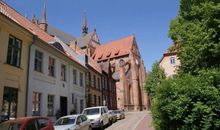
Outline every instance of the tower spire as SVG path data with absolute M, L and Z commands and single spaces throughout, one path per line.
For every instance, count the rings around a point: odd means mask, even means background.
M 82 31 L 83 35 L 89 34 L 88 33 L 88 28 L 87 23 L 86 14 L 85 12 L 83 19 L 83 24 Z
M 43 9 L 42 16 L 40 24 L 40 28 L 44 30 L 46 33 L 47 29 L 47 25 L 48 27 L 46 20 L 46 0 L 44 0 L 44 4 Z

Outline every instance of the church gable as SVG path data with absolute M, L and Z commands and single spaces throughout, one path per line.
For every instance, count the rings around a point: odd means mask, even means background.
M 134 38 L 131 50 L 131 53 L 132 51 L 134 55 L 135 53 L 135 55 L 140 57 L 140 54 L 137 43 L 135 39 L 136 38 Z
M 93 47 L 94 48 L 100 45 L 100 42 L 97 34 L 95 30 L 94 31 L 92 34 L 88 43 L 88 47 Z

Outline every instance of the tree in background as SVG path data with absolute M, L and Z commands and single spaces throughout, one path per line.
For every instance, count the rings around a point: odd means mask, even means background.
M 177 41 L 181 44 L 178 47 L 178 56 L 181 62 L 180 71 L 176 77 L 164 80 L 158 85 L 154 91 L 154 99 L 152 107 L 153 122 L 156 129 L 161 130 L 167 129 L 170 130 L 196 130 L 200 129 L 211 130 L 215 130 L 220 129 L 220 63 L 220 0 L 180 0 L 180 7 L 178 16 L 173 20 L 171 22 L 169 34 L 173 41 Z M 169 49 L 173 51 L 173 48 Z
M 219 0 L 180 0 L 180 6 L 179 13 L 176 19 L 172 20 L 170 28 L 169 35 L 174 41 L 181 41 L 181 48 L 178 55 L 181 61 L 181 65 L 180 70 L 186 73 L 197 74 L 200 69 L 207 68 L 220 67 L 220 4 Z
M 158 62 L 155 62 L 152 67 L 152 71 L 148 74 L 147 79 L 145 83 L 145 89 L 148 94 L 150 97 L 150 101 L 151 103 L 154 96 L 155 96 L 155 92 L 157 87 L 162 81 L 163 80 L 166 78 L 164 70 L 160 67 Z
M 205 76 L 212 77 L 214 73 L 206 73 L 205 75 L 193 76 L 189 74 L 182 75 L 172 79 L 171 78 L 163 81 L 157 89 L 153 104 L 152 111 L 154 125 L 157 130 L 198 130 L 202 129 L 209 130 L 215 130 L 220 129 L 220 95 L 219 91 L 213 84 L 213 78 L 207 79 L 207 77 Z

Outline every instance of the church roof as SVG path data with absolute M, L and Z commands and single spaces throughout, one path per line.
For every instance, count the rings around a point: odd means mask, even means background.
M 89 32 L 91 33 L 85 34 L 85 35 L 80 37 L 75 40 L 71 41 L 73 42 L 77 41 L 77 45 L 81 48 L 87 46 L 90 41 L 91 40 L 93 35 L 94 35 L 94 32 Z
M 94 59 L 98 61 L 106 60 L 107 59 L 111 58 L 118 57 L 122 56 L 127 55 L 130 53 L 134 40 L 134 35 L 130 35 L 130 36 L 120 39 L 116 41 L 111 42 L 104 44 L 101 45 L 96 47 L 95 54 L 94 52 L 93 59 Z
M 102 73 L 102 69 L 100 64 L 99 64 L 94 60 L 92 58 L 88 57 L 88 65 L 90 66 L 99 73 L 101 74 Z
M 4 15 L 19 25 L 33 34 L 38 36 L 39 38 L 47 43 L 51 43 L 54 42 L 54 38 L 52 37 L 41 29 L 38 25 L 36 25 L 23 16 L 17 12 L 12 8 L 2 1 L 0 1 L 0 13 Z
M 69 45 L 71 41 L 73 41 L 77 39 L 75 37 L 71 35 L 56 28 L 50 25 L 48 25 L 48 27 L 47 31 L 49 34 L 57 37 L 65 43 Z

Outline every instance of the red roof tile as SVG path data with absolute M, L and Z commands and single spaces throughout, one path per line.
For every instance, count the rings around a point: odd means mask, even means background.
M 29 31 L 33 34 L 38 36 L 38 38 L 42 40 L 50 45 L 51 45 L 52 48 L 56 49 L 60 52 L 68 57 L 77 63 L 84 67 L 84 65 L 83 65 L 76 60 L 75 57 L 69 55 L 67 51 L 63 52 L 58 49 L 50 44 L 50 43 L 54 43 L 55 41 L 55 39 L 46 32 L 43 31 L 45 30 L 43 30 L 37 25 L 33 23 L 23 16 L 17 12 L 12 8 L 1 0 L 0 1 L 0 13 L 1 13 L 7 17 L 12 20 L 25 29 Z
M 52 37 L 41 29 L 38 25 L 36 25 L 20 14 L 13 9 L 1 0 L 0 1 L 0 13 L 1 13 L 18 24 L 29 31 L 33 34 L 36 35 L 42 40 L 48 43 L 53 42 L 54 42 L 54 41 L 53 37 Z
M 102 72 L 102 70 L 100 64 L 99 64 L 91 58 L 89 56 L 88 59 L 88 65 L 89 65 L 95 70 L 101 74 Z
M 95 52 L 93 56 L 95 60 L 100 61 L 105 60 L 109 58 L 112 58 L 121 56 L 129 54 L 131 50 L 133 42 L 134 42 L 134 35 L 131 35 L 127 37 L 119 40 L 107 43 L 96 47 L 96 48 Z

